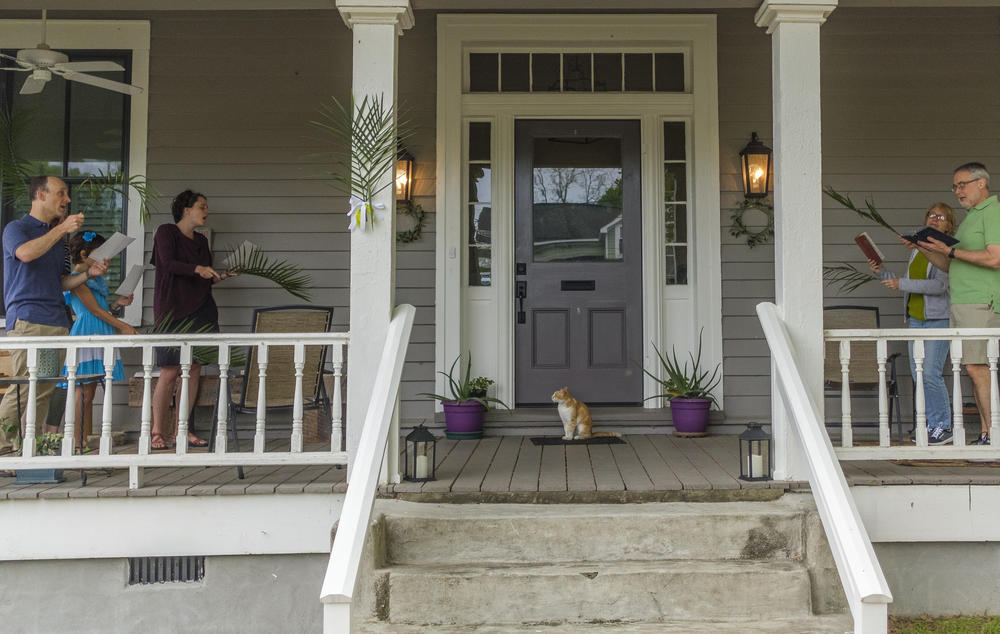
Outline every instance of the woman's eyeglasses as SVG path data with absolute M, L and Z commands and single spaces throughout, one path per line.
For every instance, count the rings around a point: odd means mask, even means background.
M 947 220 L 946 216 L 942 214 L 932 213 L 928 213 L 926 217 L 927 220 L 935 219 L 941 221 Z

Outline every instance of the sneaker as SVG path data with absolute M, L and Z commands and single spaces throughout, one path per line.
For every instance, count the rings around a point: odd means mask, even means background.
M 971 442 L 970 445 L 990 445 L 990 439 L 984 432 L 978 439 Z
M 933 446 L 945 444 L 952 442 L 952 431 L 944 429 L 943 427 L 935 427 L 930 431 L 928 438 L 928 444 Z

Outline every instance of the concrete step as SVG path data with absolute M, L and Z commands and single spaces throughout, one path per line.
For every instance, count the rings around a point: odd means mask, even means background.
M 579 561 L 583 557 L 594 562 L 702 559 L 741 560 L 800 560 L 804 557 L 803 528 L 805 513 L 799 508 L 768 502 L 694 503 L 655 503 L 636 505 L 543 505 L 521 504 L 489 505 L 434 504 L 379 501 L 378 509 L 384 511 L 386 561 L 396 564 L 430 564 L 551 563 Z
M 774 619 L 803 618 L 810 616 L 810 578 L 803 564 L 786 561 L 681 561 L 661 562 L 569 563 L 554 565 L 434 566 L 428 565 L 398 566 L 376 571 L 376 576 L 387 575 L 388 622 L 393 623 L 456 625 L 497 624 L 628 622 L 658 623 L 681 620 L 728 619 L 763 621 Z
M 769 619 L 762 621 L 735 620 L 731 621 L 706 620 L 690 621 L 671 621 L 656 623 L 607 623 L 587 624 L 579 623 L 550 625 L 540 624 L 528 625 L 496 624 L 461 626 L 453 625 L 449 626 L 433 625 L 428 626 L 381 622 L 363 624 L 355 630 L 361 634 L 420 634 L 424 632 L 439 634 L 600 634 L 607 632 L 641 634 L 682 633 L 701 634 L 842 634 L 853 630 L 852 618 L 847 614 L 815 616 L 789 619 Z

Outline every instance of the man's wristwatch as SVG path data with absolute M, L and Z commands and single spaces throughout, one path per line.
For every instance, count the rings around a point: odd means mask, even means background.
M 956 248 L 952 247 L 948 254 L 948 258 L 951 259 L 955 259 L 955 254 Z

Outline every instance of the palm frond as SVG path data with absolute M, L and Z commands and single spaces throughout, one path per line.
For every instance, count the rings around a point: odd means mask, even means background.
M 208 334 L 212 328 L 208 325 L 204 325 L 198 328 L 194 328 L 195 321 L 191 318 L 177 322 L 173 318 L 172 312 L 168 312 L 160 321 L 151 325 L 144 326 L 139 329 L 142 334 Z M 193 362 L 205 365 L 218 363 L 218 346 L 193 346 L 192 351 L 192 358 Z M 243 348 L 235 348 L 230 350 L 230 365 L 236 367 L 246 365 L 247 355 Z
M 863 218 L 864 218 L 887 229 L 895 234 L 900 235 L 883 217 L 874 205 L 872 200 L 866 199 L 866 210 L 859 209 L 848 195 L 841 194 L 831 187 L 825 187 L 823 190 L 826 195 L 845 207 L 853 211 Z
M 5 104 L 0 103 L 0 185 L 9 196 L 14 206 L 20 207 L 29 204 L 27 182 L 31 176 L 31 163 L 19 155 L 17 149 L 27 128 L 30 123 L 32 116 L 30 111 L 9 109 Z
M 845 263 L 823 267 L 823 277 L 826 285 L 831 286 L 839 285 L 842 292 L 848 293 L 852 292 L 867 283 L 878 279 L 875 275 L 870 272 L 858 269 L 852 265 Z
M 323 132 L 332 142 L 332 148 L 324 155 L 329 162 L 331 178 L 340 190 L 347 195 L 355 194 L 370 202 L 375 195 L 393 184 L 394 165 L 399 155 L 399 142 L 410 136 L 407 121 L 398 119 L 395 107 L 386 104 L 384 98 L 380 96 L 365 96 L 358 104 L 353 97 L 348 108 L 334 98 L 320 107 L 320 119 L 308 122 Z
M 85 199 L 94 202 L 100 201 L 107 194 L 118 195 L 126 200 L 130 189 L 136 192 L 140 202 L 140 220 L 144 223 L 151 219 L 151 207 L 160 197 L 158 191 L 149 184 L 144 175 L 134 175 L 126 178 L 124 171 L 110 171 L 106 173 L 99 170 L 98 175 L 87 179 L 80 184 L 86 194 Z
M 226 260 L 229 272 L 242 275 L 249 275 L 263 278 L 273 282 L 294 296 L 306 301 L 310 301 L 310 295 L 308 291 L 311 284 L 311 278 L 303 272 L 301 267 L 282 260 L 272 260 L 265 256 L 259 247 L 245 241 L 241 246 L 229 248 L 230 254 Z

